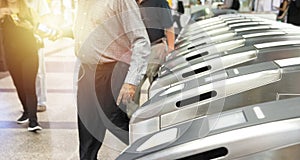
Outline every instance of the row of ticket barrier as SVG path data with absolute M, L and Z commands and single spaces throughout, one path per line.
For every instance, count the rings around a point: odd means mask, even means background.
M 198 159 L 202 160 L 211 159 L 237 159 L 262 152 L 295 146 L 300 143 L 300 85 L 297 85 L 300 81 L 300 28 L 287 24 L 258 18 L 234 14 L 232 15 L 223 15 L 191 24 L 184 28 L 176 41 L 176 49 L 167 57 L 166 61 L 160 68 L 158 78 L 154 81 L 149 90 L 149 100 L 133 114 L 130 123 L 130 144 L 117 159 L 123 160 L 132 159 Z

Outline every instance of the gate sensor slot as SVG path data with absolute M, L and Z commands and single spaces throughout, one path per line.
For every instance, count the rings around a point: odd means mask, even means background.
M 188 57 L 187 56 L 186 61 L 190 61 L 204 56 L 209 54 L 207 51 L 205 52 L 203 52 L 190 57 Z
M 224 147 L 222 147 L 220 148 L 214 149 L 209 151 L 203 152 L 195 155 L 191 155 L 191 156 L 178 159 L 176 160 L 209 160 L 223 157 L 227 155 L 228 153 L 228 149 Z
M 217 93 L 216 91 L 212 91 L 205 93 L 198 96 L 196 96 L 189 98 L 188 99 L 176 102 L 176 106 L 179 107 L 187 106 L 188 105 L 201 101 L 214 97 L 218 94 Z
M 206 44 L 207 43 L 202 43 L 194 46 L 192 46 L 186 49 L 190 50 L 195 48 Z
M 202 73 L 211 69 L 211 66 L 204 66 L 206 67 L 202 67 L 197 69 L 183 74 L 182 77 L 185 78 L 186 78 L 193 75 L 197 74 Z

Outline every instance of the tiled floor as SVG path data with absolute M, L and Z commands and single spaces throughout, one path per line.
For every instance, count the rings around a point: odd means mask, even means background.
M 54 42 L 47 42 L 45 50 L 46 60 L 47 80 L 47 112 L 38 113 L 39 122 L 43 128 L 42 132 L 32 133 L 27 131 L 27 125 L 18 125 L 15 121 L 20 115 L 22 111 L 21 105 L 17 97 L 17 95 L 11 79 L 7 72 L 0 72 L 0 160 L 74 160 L 79 159 L 78 152 L 78 146 L 77 117 L 75 101 L 74 97 L 75 95 L 73 90 L 74 86 L 73 80 L 74 76 L 74 63 L 76 59 L 73 50 L 73 41 L 69 39 L 65 39 Z M 125 146 L 115 138 L 108 132 L 106 135 L 105 144 L 99 152 L 99 159 L 109 160 L 113 160 Z

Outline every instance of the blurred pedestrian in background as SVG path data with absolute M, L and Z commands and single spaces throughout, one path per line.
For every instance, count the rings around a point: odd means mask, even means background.
M 0 15 L 1 23 L 3 30 L 3 41 L 5 52 L 5 56 L 8 67 L 9 72 L 13 80 L 15 86 L 24 111 L 21 117 L 16 121 L 19 123 L 24 123 L 29 120 L 28 130 L 31 131 L 41 130 L 42 129 L 39 125 L 36 113 L 37 111 L 37 103 L 36 88 L 35 83 L 38 67 L 38 53 L 39 46 L 34 35 L 34 29 L 38 22 L 38 18 L 30 8 L 26 4 L 25 0 L 1 0 L 4 4 L 0 10 Z
M 289 6 L 287 18 L 287 23 L 290 23 L 294 25 L 300 26 L 300 0 L 291 0 Z
M 238 11 L 240 7 L 240 3 L 239 0 L 224 0 L 224 3 L 220 5 L 218 5 L 218 8 L 221 9 L 230 9 L 237 10 Z
M 184 14 L 185 11 L 184 6 L 182 1 L 178 0 L 175 6 L 174 7 L 176 11 L 173 15 L 173 18 L 174 24 L 175 22 L 179 30 L 178 33 L 180 32 L 182 28 L 181 21 L 181 15 Z
M 135 97 L 135 102 L 138 106 L 140 101 L 141 87 L 148 77 L 150 84 L 151 84 L 157 76 L 158 68 L 164 63 L 166 55 L 173 50 L 174 50 L 174 46 L 175 36 L 172 17 L 171 10 L 167 1 L 165 0 L 136 0 L 141 9 L 141 13 L 143 21 L 146 27 L 147 32 L 151 43 L 151 53 L 148 62 L 147 71 L 138 88 Z
M 38 50 L 39 61 L 39 65 L 37 77 L 36 82 L 37 102 L 37 110 L 38 112 L 42 112 L 46 110 L 47 93 L 46 78 L 45 58 L 44 47 L 45 47 L 43 37 L 41 37 L 41 42 L 43 47 Z M 40 18 L 40 23 L 50 26 L 52 21 L 51 20 L 51 11 L 46 0 L 27 0 L 28 5 L 37 13 Z
M 277 16 L 277 20 L 283 22 L 285 21 L 285 16 L 286 18 L 288 8 L 289 2 L 288 0 L 283 0 L 280 5 L 280 7 L 274 7 L 279 11 Z

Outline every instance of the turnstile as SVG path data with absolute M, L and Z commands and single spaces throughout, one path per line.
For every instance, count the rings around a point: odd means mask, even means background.
M 200 160 L 219 159 L 226 159 L 230 160 L 247 156 L 257 153 L 288 147 L 300 143 L 300 98 L 290 98 L 290 99 L 268 102 L 230 110 L 220 113 L 213 114 L 208 116 L 196 118 L 186 122 L 174 125 L 143 137 L 133 143 L 123 151 L 117 160 L 155 160 L 159 159 L 170 160 L 178 159 L 187 160 L 202 159 Z
M 300 86 L 296 84 L 300 81 L 300 57 L 292 58 L 267 62 L 229 69 L 214 74 L 222 76 L 206 76 L 170 87 L 170 88 L 160 92 L 149 100 L 139 109 L 132 116 L 130 123 L 130 140 L 132 142 L 141 137 L 168 127 L 203 116 L 248 105 L 276 100 L 286 97 L 300 94 Z
M 256 18 L 248 18 L 250 19 L 243 18 L 245 19 L 232 20 L 226 21 L 222 23 L 211 26 L 205 27 L 206 28 L 201 27 L 194 31 L 187 32 L 184 36 L 178 37 L 177 42 L 176 40 L 176 45 L 181 42 L 180 41 L 186 40 L 190 40 L 212 35 L 223 33 L 227 31 L 234 30 L 232 29 L 238 28 L 239 24 L 237 23 L 241 23 L 244 24 L 239 26 L 250 26 L 255 24 L 256 25 L 260 22 L 264 22 L 264 20 Z M 263 23 L 266 24 L 271 24 L 269 23 Z
M 283 23 L 279 23 L 272 21 L 252 16 L 244 16 L 236 14 L 237 15 L 224 15 L 217 17 L 193 23 L 184 27 L 182 31 L 178 36 L 178 40 L 179 40 L 188 36 L 194 35 L 211 30 L 226 26 L 230 24 L 248 22 L 253 22 L 257 21 L 258 22 L 262 20 L 262 21 L 267 22 L 271 24 L 276 24 L 276 26 L 285 26 L 284 28 L 296 27 L 294 26 L 289 24 Z
M 236 10 L 228 9 L 212 9 L 208 7 L 204 8 L 196 12 L 192 13 L 190 19 L 190 23 L 193 23 L 197 21 L 206 19 L 214 17 L 221 15 L 228 14 L 237 14 L 237 11 Z
M 233 24 L 238 27 L 232 27 L 233 25 L 230 28 L 226 27 L 218 29 L 216 29 L 210 32 L 203 32 L 203 34 L 199 34 L 196 36 L 181 40 L 176 43 L 176 48 L 177 49 L 172 52 L 171 53 L 172 56 L 177 55 L 179 51 L 180 52 L 187 50 L 191 50 L 196 48 L 200 48 L 206 45 L 213 44 L 219 42 L 227 41 L 238 36 L 242 36 L 247 33 L 248 32 L 246 31 L 251 32 L 247 34 L 260 33 L 264 33 L 269 31 L 272 25 L 268 23 L 264 22 L 250 22 L 248 23 L 243 23 Z M 264 26 L 268 27 L 269 26 L 270 27 L 266 29 L 262 29 L 258 27 L 260 26 Z M 258 26 L 255 30 L 253 26 Z M 237 30 L 240 28 L 242 31 Z M 249 30 L 245 29 L 249 28 Z M 223 31 L 226 30 L 228 31 Z
M 260 19 L 238 15 L 223 15 L 189 25 L 183 29 L 179 36 L 177 43 L 178 48 L 169 55 L 165 64 L 161 67 L 158 80 L 154 82 L 150 90 L 151 98 L 132 115 L 129 127 L 129 134 L 130 144 L 117 159 L 205 159 L 240 159 L 258 153 L 292 146 L 300 143 L 300 98 L 292 98 L 300 96 L 300 88 L 297 84 L 300 80 L 300 44 L 300 32 L 292 26 Z
M 194 60 L 181 64 L 169 69 L 162 70 L 159 77 L 153 82 L 150 89 L 148 93 L 150 98 L 160 91 L 166 89 L 179 83 L 182 83 L 190 80 L 199 78 L 230 67 L 234 67 L 239 66 L 246 65 L 273 60 L 296 57 L 300 57 L 300 36 L 293 36 L 289 37 L 276 37 L 277 42 L 273 42 L 257 44 L 251 46 L 239 48 L 231 51 L 219 53 L 211 57 L 206 57 L 205 59 L 200 57 Z M 262 41 L 272 41 L 272 39 L 259 39 Z
M 248 46 L 260 43 L 281 41 L 283 40 L 279 38 L 285 38 L 283 37 L 286 36 L 288 41 L 288 36 L 293 36 L 291 37 L 296 39 L 295 35 L 300 37 L 300 32 L 295 30 L 283 30 L 281 31 L 272 31 L 268 32 L 264 31 L 263 33 L 253 33 L 235 37 L 225 41 L 213 44 L 211 44 L 205 45 L 199 48 L 188 50 L 184 50 L 180 52 L 179 51 L 179 50 L 170 54 L 166 57 L 166 61 L 162 66 L 162 70 L 167 69 L 169 69 L 182 64 L 184 63 L 188 63 L 193 60 L 200 58 L 204 58 L 220 52 L 230 51 L 231 50 L 239 48 L 239 47 Z
M 250 17 L 244 16 L 237 14 L 226 14 L 228 15 L 223 15 L 216 17 L 208 19 L 201 21 L 196 22 L 188 25 L 184 27 L 180 35 L 178 36 L 183 36 L 187 35 L 191 32 L 193 31 L 197 31 L 198 29 L 202 29 L 201 30 L 206 27 L 211 27 L 209 26 L 217 25 L 222 23 L 226 23 L 227 21 L 238 20 L 253 18 L 257 18 L 258 19 L 257 17 Z

